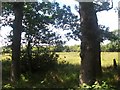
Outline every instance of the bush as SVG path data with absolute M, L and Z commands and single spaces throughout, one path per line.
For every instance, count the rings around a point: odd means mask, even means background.
M 57 60 L 59 56 L 55 53 L 53 52 L 49 52 L 48 50 L 44 50 L 44 51 L 39 53 L 37 52 L 32 53 L 32 55 L 30 56 L 26 54 L 28 53 L 24 53 L 21 57 L 21 62 L 20 60 L 21 66 L 21 73 L 24 73 L 29 71 L 32 72 L 39 72 L 37 71 L 41 72 L 45 72 L 49 70 L 54 68 L 57 63 Z
M 47 71 L 51 69 L 55 68 L 55 66 L 57 63 L 58 55 L 54 53 L 49 53 L 51 52 L 47 53 L 43 53 L 39 55 L 36 55 L 33 57 L 31 62 L 33 62 L 31 64 L 32 68 L 31 66 L 32 70 L 33 71 L 39 71 L 37 70 L 43 71 Z

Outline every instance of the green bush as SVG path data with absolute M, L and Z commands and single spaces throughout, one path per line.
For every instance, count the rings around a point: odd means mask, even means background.
M 42 72 L 44 72 L 54 68 L 57 63 L 57 60 L 59 56 L 57 56 L 59 55 L 53 52 L 48 52 L 50 51 L 46 49 L 44 50 L 42 51 L 44 52 L 39 51 L 41 52 L 37 52 L 37 51 L 32 53 L 31 56 L 26 53 L 23 53 L 23 55 L 21 55 L 21 62 L 20 60 L 21 66 L 21 72 L 23 73 L 30 72 L 28 71 L 33 72 L 39 72 L 37 71 Z
M 31 66 L 32 70 L 33 71 L 39 71 L 37 70 L 43 71 L 47 71 L 51 69 L 55 68 L 55 66 L 57 63 L 58 55 L 54 53 L 49 53 L 51 52 L 47 53 L 43 53 L 39 55 L 36 55 L 33 57 L 31 62 L 33 62 L 31 64 L 32 68 Z

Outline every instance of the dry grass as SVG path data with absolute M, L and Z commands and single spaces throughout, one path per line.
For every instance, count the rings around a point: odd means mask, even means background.
M 57 53 L 59 54 L 59 61 L 63 61 L 63 60 L 70 63 L 71 64 L 80 64 L 80 59 L 81 61 L 80 57 L 79 52 L 61 52 Z M 102 66 L 106 67 L 109 66 L 113 65 L 113 59 L 117 59 L 116 60 L 118 64 L 118 54 L 120 54 L 120 51 L 119 53 L 117 52 L 101 52 L 101 62 Z

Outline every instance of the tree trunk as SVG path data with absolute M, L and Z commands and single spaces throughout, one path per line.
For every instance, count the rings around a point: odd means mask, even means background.
M 29 59 L 27 60 L 28 68 L 29 68 L 29 72 L 31 73 L 31 68 L 32 66 L 31 66 L 31 60 L 32 60 L 32 50 L 31 50 L 32 48 L 31 48 L 31 40 L 30 39 L 28 40 L 28 45 L 27 45 L 27 59 Z M 30 37 L 29 37 L 30 38 Z
M 96 50 L 96 61 L 97 59 L 96 66 L 96 76 L 98 77 L 102 77 L 102 73 L 101 60 L 101 54 L 100 41 L 98 41 L 97 46 L 99 47 L 95 48 L 99 50 Z
M 81 44 L 81 55 L 80 53 L 81 58 L 81 62 L 80 79 L 80 84 L 87 83 L 85 84 L 91 85 L 95 82 L 96 78 L 96 74 L 97 75 L 101 73 L 101 69 L 100 54 L 100 41 L 99 37 L 100 33 L 98 27 L 97 18 L 96 13 L 94 9 L 94 4 L 91 2 L 80 2 L 80 10 L 81 26 L 81 31 L 82 35 Z
M 19 80 L 20 76 L 20 62 L 19 64 L 20 58 L 20 53 L 21 39 L 22 24 L 23 14 L 23 3 L 19 3 L 21 2 L 17 3 L 14 3 L 13 6 L 15 17 L 15 19 L 13 23 L 13 34 L 12 49 L 12 57 L 11 72 L 11 81 L 14 81 L 12 82 Z

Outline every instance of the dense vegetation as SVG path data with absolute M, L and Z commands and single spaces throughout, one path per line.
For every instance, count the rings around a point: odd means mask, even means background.
M 79 52 L 60 52 L 56 54 L 60 55 L 59 56 L 55 65 L 56 66 L 51 69 L 50 68 L 52 67 L 46 67 L 43 69 L 48 69 L 47 71 L 43 72 L 43 70 L 38 69 L 38 71 L 30 74 L 26 73 L 21 74 L 21 78 L 19 82 L 16 84 L 10 83 L 10 64 L 11 62 L 9 54 L 7 54 L 3 55 L 1 59 L 2 59 L 3 65 L 3 88 L 16 88 L 14 87 L 21 88 L 68 88 L 77 88 L 81 90 L 79 86 L 79 80 L 78 82 L 79 74 L 79 70 L 80 66 L 79 65 L 80 63 Z M 114 57 L 117 61 L 118 59 L 117 52 L 104 52 L 100 55 L 102 56 L 101 61 L 102 59 L 103 74 L 103 78 L 102 78 L 98 80 L 102 82 L 101 83 L 97 82 L 92 86 L 94 87 L 84 85 L 80 87 L 87 88 L 96 88 L 96 90 L 98 90 L 98 88 L 101 90 L 101 89 L 106 90 L 110 90 L 114 89 L 117 90 L 120 88 L 118 84 L 118 79 L 117 72 L 113 67 L 113 59 Z

